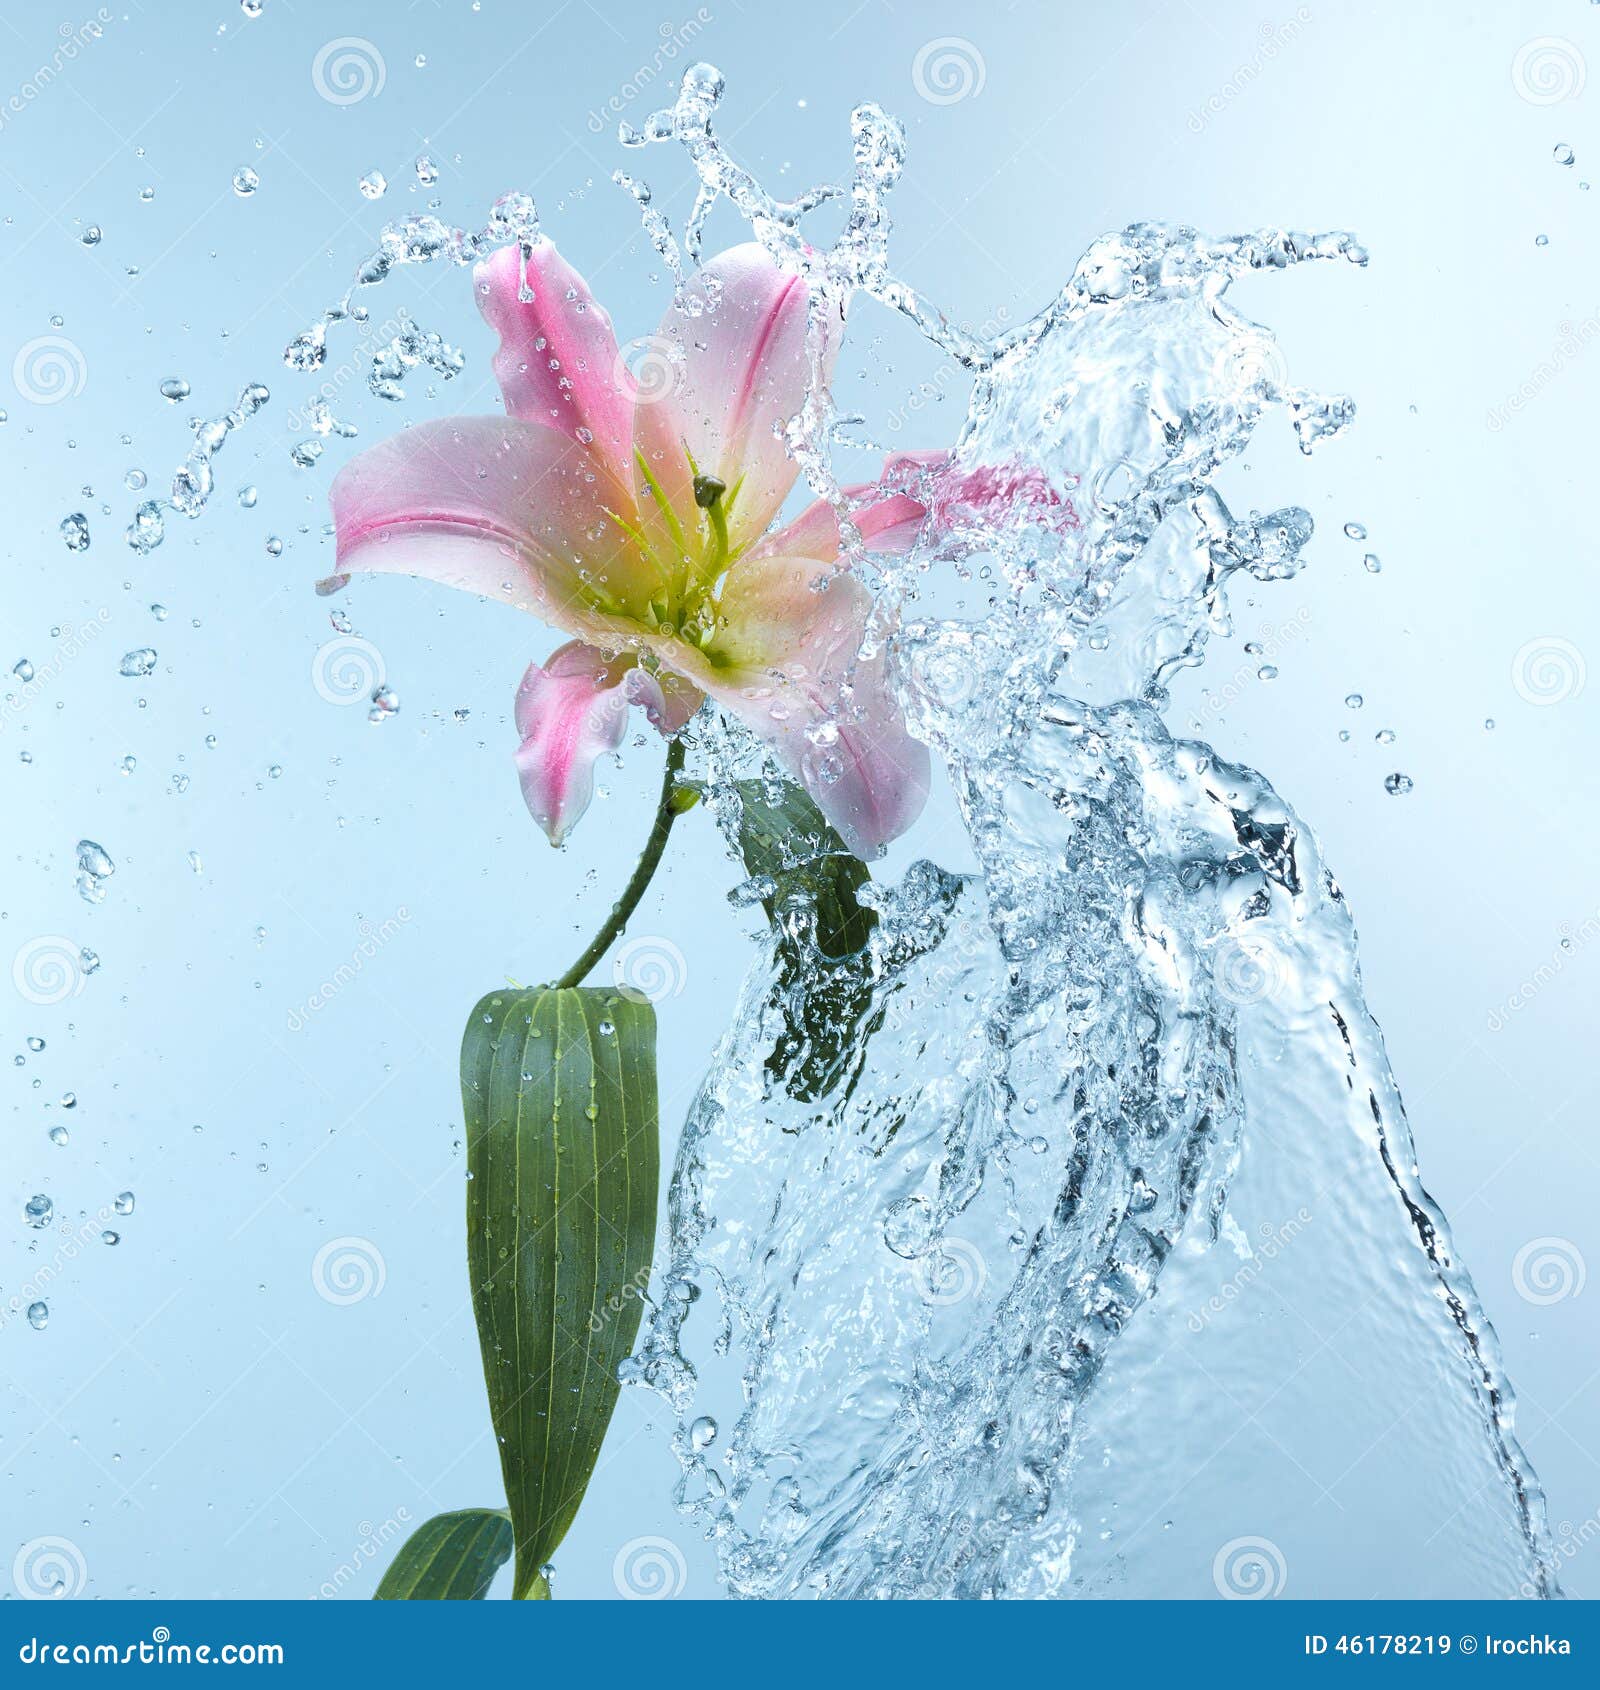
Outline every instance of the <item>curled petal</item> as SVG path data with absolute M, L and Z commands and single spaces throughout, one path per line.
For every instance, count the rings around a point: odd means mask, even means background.
M 634 664 L 623 677 L 623 687 L 629 702 L 642 708 L 651 724 L 665 737 L 673 736 L 691 719 L 704 701 L 704 693 L 689 681 L 670 671 L 652 673 Z
M 726 251 L 708 263 L 690 285 L 685 309 L 675 305 L 662 320 L 659 337 L 682 353 L 676 394 L 669 400 L 637 409 L 637 447 L 685 527 L 698 521 L 685 445 L 700 474 L 715 476 L 737 492 L 728 525 L 734 547 L 755 541 L 775 516 L 799 472 L 783 438 L 782 426 L 803 407 L 812 375 L 806 343 L 810 287 L 802 277 L 780 269 L 762 247 L 751 242 Z M 830 315 L 824 331 L 820 380 L 829 381 L 840 338 L 841 321 Z M 640 508 L 646 507 L 650 494 L 641 489 Z
M 919 452 L 889 457 L 878 482 L 849 485 L 841 489 L 851 508 L 851 517 L 867 550 L 898 555 L 909 550 L 920 532 L 927 510 L 917 495 L 926 481 L 950 461 L 945 452 Z M 796 519 L 756 546 L 754 556 L 802 556 L 829 562 L 839 556 L 840 542 L 837 514 L 829 500 L 817 500 Z
M 525 257 L 518 245 L 502 248 L 475 268 L 475 282 L 480 311 L 501 339 L 493 366 L 509 416 L 548 427 L 588 444 L 623 486 L 632 486 L 633 381 L 621 359 L 610 318 L 594 300 L 583 277 L 569 265 L 549 239 L 540 238 Z
M 593 763 L 602 753 L 617 749 L 626 729 L 629 701 L 620 669 L 631 668 L 633 659 L 613 660 L 581 641 L 560 647 L 544 665 L 531 663 L 516 693 L 515 721 L 522 742 L 515 757 L 526 807 L 554 845 L 560 845 L 593 798 Z
M 513 717 L 522 742 L 515 757 L 527 808 L 555 845 L 560 845 L 593 798 L 593 764 L 602 753 L 616 749 L 625 733 L 629 706 L 638 705 L 664 737 L 681 729 L 703 702 L 703 693 L 677 675 L 654 675 L 640 668 L 632 651 L 613 657 L 578 639 L 561 647 L 542 664 L 531 664 L 518 688 Z
M 627 496 L 586 446 L 531 423 L 485 417 L 448 419 L 417 425 L 361 453 L 341 470 L 329 493 L 336 531 L 338 574 L 321 585 L 324 591 L 343 586 L 351 571 L 396 572 L 422 576 L 528 610 L 557 627 L 576 632 L 597 632 L 611 616 L 635 614 L 657 588 L 655 566 L 611 514 Z

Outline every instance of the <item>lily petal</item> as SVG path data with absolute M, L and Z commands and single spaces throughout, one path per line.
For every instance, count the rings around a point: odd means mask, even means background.
M 927 510 L 913 492 L 926 472 L 937 472 L 950 461 L 946 452 L 921 452 L 895 455 L 886 460 L 879 482 L 848 485 L 841 490 L 852 507 L 851 516 L 868 551 L 897 555 L 909 551 L 922 527 Z M 840 541 L 836 508 L 828 501 L 818 499 L 796 519 L 756 546 L 751 556 L 805 556 L 829 563 L 839 555 Z
M 522 742 L 515 756 L 526 806 L 554 845 L 558 846 L 589 805 L 593 794 L 595 761 L 603 752 L 616 750 L 625 734 L 630 701 L 625 683 L 627 672 L 635 669 L 633 656 L 614 660 L 579 640 L 559 648 L 543 665 L 531 663 L 515 696 L 515 721 Z
M 779 510 L 799 471 L 780 430 L 805 402 L 810 375 L 806 336 L 810 289 L 805 280 L 778 267 L 760 244 L 748 243 L 719 254 L 690 282 L 685 308 L 672 307 L 661 322 L 660 339 L 677 347 L 681 361 L 676 393 L 662 403 L 638 406 L 635 429 L 637 447 L 686 529 L 698 521 L 685 445 L 699 474 L 717 476 L 735 494 L 728 524 L 734 549 L 757 540 Z M 830 380 L 843 325 L 831 319 L 824 339 L 822 382 Z M 645 509 L 649 491 L 641 490 L 640 507 Z
M 525 258 L 519 246 L 504 247 L 477 266 L 474 275 L 480 311 L 501 340 L 492 364 L 509 416 L 544 426 L 588 444 L 622 486 L 632 486 L 632 424 L 635 383 L 622 360 L 609 316 L 592 296 L 585 281 L 548 239 L 540 238 Z M 525 281 L 533 299 L 521 298 Z
M 634 664 L 623 677 L 623 688 L 629 702 L 642 708 L 651 724 L 665 737 L 671 738 L 694 716 L 704 702 L 705 694 L 689 680 L 669 671 L 651 672 Z
M 651 642 L 662 662 L 686 676 L 775 747 L 855 853 L 872 857 L 914 822 L 927 798 L 930 765 L 927 747 L 910 736 L 888 683 L 882 650 L 867 658 L 858 655 L 872 597 L 858 579 L 826 563 L 799 557 L 746 558 L 729 572 L 721 606 L 727 630 L 712 659 L 684 642 Z
M 422 576 L 527 610 L 567 632 L 595 632 L 608 627 L 608 611 L 622 617 L 646 607 L 656 584 L 656 568 L 611 514 L 629 498 L 587 447 L 550 429 L 512 419 L 472 418 L 444 419 L 417 425 L 360 454 L 342 469 L 329 491 L 336 531 L 338 574 L 320 585 L 325 592 L 344 585 L 351 571 L 395 572 Z

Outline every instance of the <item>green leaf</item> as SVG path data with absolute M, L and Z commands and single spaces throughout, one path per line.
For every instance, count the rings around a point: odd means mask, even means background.
M 544 1595 L 542 1574 L 578 1511 L 618 1396 L 617 1367 L 634 1347 L 653 1253 L 659 1170 L 655 1019 L 651 1004 L 605 988 L 543 988 L 491 991 L 474 1009 L 463 1040 L 461 1066 L 468 1153 L 467 1222 L 471 1290 L 516 1547 L 515 1597 Z
M 836 960 L 855 954 L 865 946 L 878 919 L 875 911 L 859 903 L 858 892 L 872 878 L 864 862 L 847 852 L 843 842 L 805 791 L 794 783 L 747 780 L 736 783 L 741 803 L 740 848 L 748 874 L 774 882 L 774 892 L 762 901 L 776 924 L 787 910 L 801 909 L 814 918 L 813 943 L 823 956 Z
M 460 1600 L 485 1598 L 496 1574 L 513 1552 L 513 1531 L 505 1510 L 467 1509 L 434 1516 L 410 1535 L 383 1576 L 374 1597 L 380 1600 Z
M 791 783 L 750 780 L 737 783 L 741 804 L 740 845 L 747 872 L 773 886 L 763 903 L 775 929 L 778 970 L 773 989 L 784 1009 L 784 1027 L 768 1060 L 768 1074 L 798 1102 L 815 1102 L 849 1080 L 859 1065 L 865 1038 L 875 1024 L 873 961 L 866 949 L 879 915 L 858 897 L 871 878 L 865 863 L 852 855 L 803 789 Z

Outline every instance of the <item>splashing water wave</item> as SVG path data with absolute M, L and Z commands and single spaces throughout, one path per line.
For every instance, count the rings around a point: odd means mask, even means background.
M 906 715 L 949 767 L 980 872 L 958 876 L 927 862 L 867 890 L 879 917 L 865 951 L 836 963 L 765 944 L 683 1132 L 669 1199 L 669 1255 L 629 1383 L 663 1393 L 679 1418 L 680 1505 L 711 1534 L 736 1595 L 870 1595 L 1557 1595 L 1541 1492 L 1519 1448 L 1493 1333 L 1417 1171 L 1406 1116 L 1362 991 L 1351 915 L 1310 831 L 1261 777 L 1169 732 L 1160 717 L 1173 671 L 1201 663 L 1238 571 L 1264 583 L 1294 575 L 1313 523 L 1299 508 L 1237 516 L 1214 484 L 1266 416 L 1282 414 L 1306 453 L 1351 421 L 1351 401 L 1289 385 L 1274 337 L 1227 303 L 1233 280 L 1314 260 L 1367 261 L 1350 235 L 1266 231 L 1225 239 L 1149 224 L 1096 240 L 1050 307 L 992 342 L 966 332 L 890 268 L 890 194 L 906 162 L 901 126 L 872 104 L 852 113 L 853 178 L 779 201 L 727 153 L 715 129 L 723 78 L 697 65 L 673 105 L 620 139 L 683 146 L 699 183 L 681 246 L 642 179 L 617 173 L 684 302 L 711 212 L 726 199 L 778 261 L 810 281 L 817 373 L 824 316 L 861 294 L 902 315 L 972 377 L 973 397 L 952 464 L 915 471 L 938 534 L 903 559 L 867 553 L 830 464 L 835 444 L 859 441 L 819 380 L 788 438 L 812 489 L 836 503 L 846 559 L 877 592 L 865 656 L 887 643 Z M 344 296 L 285 348 L 285 365 L 316 380 L 332 329 L 369 327 L 368 291 L 409 265 L 471 262 L 540 233 L 533 201 L 511 193 L 475 233 L 425 215 L 388 225 Z M 253 383 L 230 413 L 201 425 L 169 498 L 141 505 L 128 538 L 138 552 L 160 545 L 167 511 L 198 518 L 213 492 L 212 458 L 269 397 Z M 377 333 L 368 388 L 395 401 L 412 366 L 449 380 L 461 354 L 400 314 Z M 736 787 L 763 755 L 735 726 L 695 725 L 730 843 L 738 834 Z M 984 583 L 992 601 L 981 624 L 924 615 L 941 579 Z M 819 999 L 857 1011 L 845 1049 L 821 1053 L 796 1034 Z M 845 206 L 837 239 L 813 246 L 802 222 L 830 200 Z M 332 391 L 305 409 L 315 434 L 352 432 L 326 409 Z
M 725 153 L 714 128 L 722 78 L 696 66 L 675 105 L 623 140 L 682 142 L 701 183 L 685 241 L 692 259 L 711 206 L 727 197 L 779 260 L 806 272 L 820 301 L 863 292 L 907 316 L 974 375 L 974 395 L 953 464 L 923 479 L 941 538 L 905 559 L 854 557 L 874 582 L 906 712 L 948 763 L 981 872 L 961 877 L 924 862 L 872 894 L 880 920 L 860 956 L 786 971 L 774 949 L 760 956 L 683 1134 L 670 1198 L 671 1258 L 631 1381 L 662 1392 L 679 1415 L 680 1502 L 713 1536 L 737 1595 L 1273 1595 L 1555 1595 L 1542 1497 L 1518 1447 L 1493 1332 L 1419 1177 L 1402 1104 L 1362 993 L 1352 917 L 1310 831 L 1260 776 L 1166 730 L 1164 682 L 1225 625 L 1228 578 L 1292 576 L 1313 525 L 1302 509 L 1236 516 L 1213 483 L 1267 414 L 1284 412 L 1307 453 L 1354 415 L 1350 401 L 1288 386 L 1272 334 L 1234 314 L 1225 295 L 1238 276 L 1315 259 L 1366 260 L 1352 237 L 1271 231 L 1214 241 L 1186 229 L 1142 225 L 1095 242 L 1054 304 L 1000 342 L 977 344 L 889 270 L 887 197 L 905 157 L 899 127 L 874 106 L 855 112 L 853 183 L 778 203 Z M 809 1001 L 845 986 L 866 1009 L 822 1087 L 797 1032 Z M 984 623 L 909 618 L 937 566 L 1002 584 Z M 819 392 L 790 432 L 810 482 L 849 515 L 826 461 L 840 421 Z M 799 219 L 827 198 L 848 198 L 846 228 L 829 249 L 807 247 Z M 651 238 L 677 271 L 670 229 L 654 213 Z M 711 759 L 737 759 L 712 729 Z

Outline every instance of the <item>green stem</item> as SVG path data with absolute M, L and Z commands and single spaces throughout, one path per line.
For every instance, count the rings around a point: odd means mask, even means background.
M 579 958 L 555 984 L 559 990 L 577 986 L 601 959 L 622 931 L 651 881 L 660 863 L 672 825 L 679 813 L 676 800 L 677 779 L 683 767 L 685 752 L 681 737 L 669 741 L 663 784 L 651 830 L 636 868 L 605 923 Z

